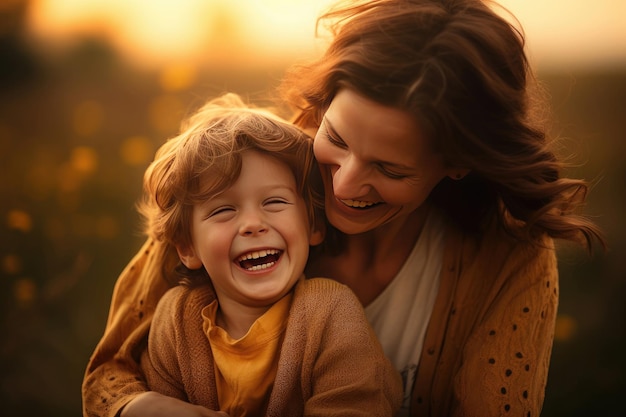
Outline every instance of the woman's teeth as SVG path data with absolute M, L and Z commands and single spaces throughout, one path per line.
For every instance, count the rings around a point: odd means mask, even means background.
M 354 200 L 341 200 L 344 204 L 350 207 L 359 208 L 363 208 L 370 207 L 376 204 L 377 203 L 371 202 L 362 201 Z

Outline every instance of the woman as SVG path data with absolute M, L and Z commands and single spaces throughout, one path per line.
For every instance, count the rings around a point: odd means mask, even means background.
M 551 150 L 541 123 L 543 107 L 536 104 L 522 34 L 479 0 L 383 0 L 344 3 L 322 17 L 334 35 L 326 54 L 316 62 L 290 70 L 283 86 L 286 99 L 297 108 L 296 123 L 316 133 L 314 152 L 321 167 L 326 196 L 325 209 L 329 224 L 324 247 L 311 255 L 307 276 L 329 276 L 349 286 L 361 301 L 385 351 L 404 379 L 405 399 L 401 415 L 462 416 L 539 415 L 543 401 L 558 301 L 558 277 L 553 238 L 577 241 L 590 249 L 595 238 L 605 244 L 596 225 L 577 213 L 588 188 L 584 181 L 561 177 L 562 165 Z M 164 410 L 177 410 L 177 415 L 211 415 L 183 404 L 176 404 L 148 392 L 133 361 L 140 352 L 154 306 L 169 284 L 162 276 L 159 244 L 149 241 L 118 280 L 107 330 L 87 369 L 83 390 L 86 415 L 150 415 L 166 415 Z

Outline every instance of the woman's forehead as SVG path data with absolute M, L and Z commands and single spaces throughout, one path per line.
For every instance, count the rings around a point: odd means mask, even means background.
M 416 150 L 426 149 L 428 142 L 423 130 L 419 125 L 415 117 L 410 113 L 397 108 L 383 105 L 348 90 L 342 90 L 336 95 L 325 114 L 324 123 L 330 134 L 347 143 L 350 148 L 360 147 L 364 152 L 386 155 L 404 155 L 408 157 Z

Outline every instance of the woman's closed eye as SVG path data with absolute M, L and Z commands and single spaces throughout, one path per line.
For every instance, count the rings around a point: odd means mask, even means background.
M 347 144 L 341 138 L 334 129 L 328 120 L 324 118 L 323 123 L 325 130 L 324 134 L 327 140 L 332 144 L 340 148 L 344 149 L 348 148 Z
M 408 175 L 392 170 L 388 168 L 383 164 L 377 164 L 377 167 L 380 172 L 384 175 L 391 179 L 403 179 L 408 177 Z
M 333 136 L 327 131 L 325 135 L 328 141 L 333 145 L 338 147 L 342 149 L 347 149 L 347 145 L 344 141 Z

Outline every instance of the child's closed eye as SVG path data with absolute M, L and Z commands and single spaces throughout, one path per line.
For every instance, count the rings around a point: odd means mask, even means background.
M 235 208 L 230 206 L 222 206 L 214 209 L 210 211 L 206 217 L 208 218 L 227 215 L 235 211 Z
M 281 210 L 285 208 L 285 206 L 293 205 L 293 203 L 288 200 L 284 198 L 271 198 L 266 200 L 265 200 L 263 204 L 268 210 L 277 210 L 275 211 Z

